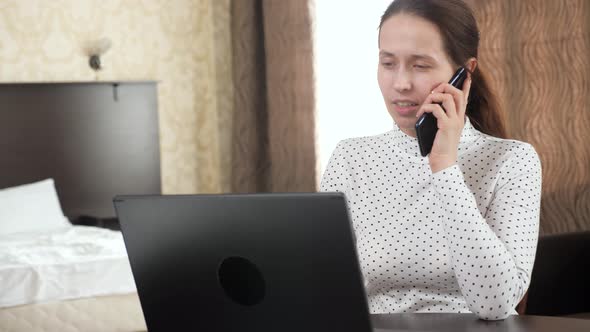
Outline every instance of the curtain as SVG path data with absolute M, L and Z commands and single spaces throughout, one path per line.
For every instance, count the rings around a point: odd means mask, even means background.
M 231 2 L 231 32 L 232 36 L 234 99 L 231 157 L 231 188 L 233 192 L 308 192 L 316 190 L 316 173 L 314 103 L 313 50 L 310 10 L 308 0 L 240 0 Z

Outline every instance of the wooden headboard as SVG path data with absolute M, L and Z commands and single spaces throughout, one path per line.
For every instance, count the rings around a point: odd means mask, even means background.
M 64 214 L 72 220 L 80 216 L 90 216 L 98 218 L 113 218 L 115 214 L 111 197 L 120 194 L 157 194 L 161 193 L 159 135 L 156 82 L 97 82 L 93 83 L 46 83 L 0 84 L 0 189 L 49 178 L 54 179 Z

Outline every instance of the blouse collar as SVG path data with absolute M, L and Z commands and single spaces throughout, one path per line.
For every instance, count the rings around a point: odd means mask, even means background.
M 423 163 L 428 163 L 428 156 L 424 157 L 421 156 L 417 138 L 408 135 L 401 130 L 394 121 L 394 128 L 386 134 L 395 148 L 403 153 L 403 155 L 411 161 Z M 466 117 L 465 125 L 462 131 L 458 151 L 458 155 L 461 155 L 466 149 L 469 146 L 483 134 L 473 127 L 468 117 Z

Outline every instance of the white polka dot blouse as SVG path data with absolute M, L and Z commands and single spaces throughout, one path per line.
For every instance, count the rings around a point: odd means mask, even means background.
M 371 313 L 446 312 L 472 312 L 484 319 L 492 320 L 501 319 L 516 313 L 515 308 L 527 290 L 535 257 L 538 235 L 541 188 L 541 163 L 532 145 L 518 141 L 496 138 L 479 132 L 466 120 L 458 149 L 458 159 L 455 165 L 432 174 L 427 157 L 421 157 L 416 139 L 403 133 L 395 124 L 393 130 L 380 135 L 348 139 L 339 142 L 329 161 L 320 186 L 322 192 L 344 192 L 352 220 L 360 263 Z

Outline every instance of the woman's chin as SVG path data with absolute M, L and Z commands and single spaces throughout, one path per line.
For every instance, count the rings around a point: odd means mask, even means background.
M 399 119 L 400 118 L 396 119 L 395 118 L 395 122 L 398 127 L 405 133 L 413 137 L 417 136 L 416 135 L 415 126 L 416 120 L 415 118 L 411 118 L 409 119 L 405 118 Z

